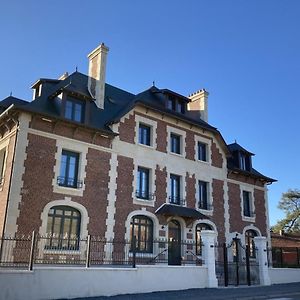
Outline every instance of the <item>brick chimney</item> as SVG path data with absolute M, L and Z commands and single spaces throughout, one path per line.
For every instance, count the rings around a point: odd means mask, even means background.
M 102 44 L 95 49 L 88 55 L 89 61 L 89 66 L 88 89 L 92 97 L 95 98 L 95 102 L 98 108 L 104 109 L 105 84 L 106 63 L 106 59 L 109 48 Z
M 188 98 L 192 100 L 188 104 L 188 110 L 190 115 L 195 118 L 199 118 L 206 122 L 208 122 L 208 97 L 209 93 L 204 89 L 203 89 L 189 95 Z

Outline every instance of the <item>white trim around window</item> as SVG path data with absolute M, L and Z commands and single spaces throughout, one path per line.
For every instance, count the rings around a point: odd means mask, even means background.
M 135 144 L 136 144 L 142 147 L 157 149 L 156 135 L 157 127 L 157 122 L 155 121 L 139 115 L 135 115 L 136 126 L 135 129 Z M 139 125 L 142 124 L 150 127 L 150 145 L 146 145 L 142 144 L 139 143 Z
M 255 208 L 254 201 L 254 188 L 250 188 L 249 186 L 241 185 L 240 186 L 240 198 L 241 212 L 242 220 L 248 222 L 255 222 Z M 244 215 L 244 204 L 243 193 L 244 191 L 249 193 L 250 197 L 250 213 L 253 213 L 254 215 L 249 217 Z
M 206 178 L 196 178 L 196 196 L 195 194 L 196 200 L 196 209 L 200 211 L 201 213 L 205 215 L 212 216 L 213 214 L 213 206 L 212 187 L 212 182 L 210 178 L 209 180 Z M 198 205 L 199 199 L 199 181 L 202 181 L 207 183 L 207 203 L 209 207 L 209 209 L 200 209 Z
M 206 164 L 211 164 L 211 146 L 212 142 L 211 139 L 205 138 L 201 136 L 195 135 L 195 161 Z M 206 145 L 206 161 L 200 160 L 198 158 L 198 142 L 200 142 Z
M 181 157 L 185 158 L 186 156 L 186 149 L 185 151 L 186 145 L 186 131 L 176 128 L 169 126 L 167 126 L 167 152 L 170 154 Z M 172 152 L 171 151 L 171 134 L 174 134 L 180 136 L 180 154 Z

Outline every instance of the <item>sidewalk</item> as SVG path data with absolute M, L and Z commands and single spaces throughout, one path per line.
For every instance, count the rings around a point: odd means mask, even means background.
M 158 292 L 141 294 L 123 295 L 108 297 L 77 298 L 77 300 L 83 299 L 94 300 L 156 300 L 160 299 L 173 300 L 185 299 L 190 300 L 226 300 L 243 300 L 266 299 L 270 299 L 275 298 L 280 299 L 300 299 L 300 282 L 298 283 L 282 284 L 278 285 L 266 286 L 239 287 L 235 287 L 212 289 L 195 289 L 180 291 Z

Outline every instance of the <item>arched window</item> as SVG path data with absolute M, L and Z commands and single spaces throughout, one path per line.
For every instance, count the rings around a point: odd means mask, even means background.
M 48 237 L 47 239 L 46 248 L 51 249 L 76 250 L 78 250 L 79 246 L 80 225 L 81 221 L 81 217 L 80 212 L 76 209 L 71 207 L 65 206 L 54 206 L 49 210 L 47 224 L 47 233 Z
M 195 231 L 196 237 L 196 255 L 202 255 L 202 249 L 201 232 L 203 230 L 213 230 L 211 226 L 207 224 L 203 223 L 198 223 L 196 227 L 196 233 Z
M 138 216 L 134 216 L 131 220 L 130 229 L 130 240 L 132 241 L 134 236 L 136 240 L 136 251 L 139 252 L 152 253 L 153 247 L 153 221 L 149 218 L 145 216 L 140 215 L 136 215 Z
M 249 257 L 251 258 L 255 258 L 256 256 L 256 251 L 255 247 L 254 238 L 255 237 L 257 236 L 257 232 L 253 230 L 247 230 L 245 233 L 245 240 L 246 246 L 249 246 Z

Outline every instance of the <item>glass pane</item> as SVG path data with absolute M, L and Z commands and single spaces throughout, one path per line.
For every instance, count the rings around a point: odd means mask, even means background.
M 65 111 L 65 116 L 66 118 L 71 120 L 72 118 L 72 106 L 73 108 L 72 102 L 67 100 L 66 102 Z
M 67 160 L 67 156 L 63 154 L 62 153 L 61 161 L 60 172 L 60 176 L 62 177 L 66 177 L 66 170 Z
M 61 227 L 61 218 L 59 217 L 55 217 L 54 220 L 53 232 L 53 236 L 59 237 L 57 236 L 59 236 L 61 232 L 60 233 Z
M 74 219 L 72 221 L 71 233 L 71 237 L 73 238 L 79 236 L 79 232 L 77 231 L 78 229 L 78 220 Z
M 75 103 L 75 107 L 74 118 L 75 121 L 80 122 L 82 121 L 82 105 L 78 103 Z

